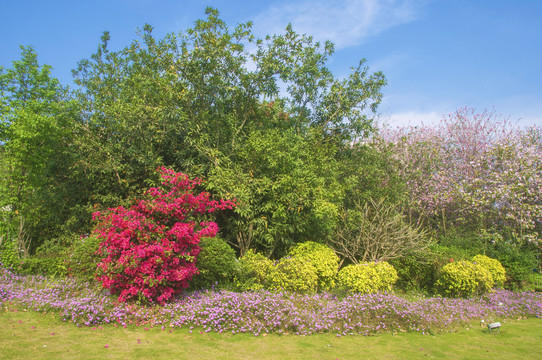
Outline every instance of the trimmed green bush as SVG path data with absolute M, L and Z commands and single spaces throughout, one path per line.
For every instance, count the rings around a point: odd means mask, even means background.
M 339 289 L 353 292 L 357 292 L 365 294 L 370 293 L 375 293 L 381 291 L 391 291 L 393 284 L 397 281 L 398 277 L 397 273 L 393 266 L 386 262 L 378 262 L 376 263 L 364 263 L 353 265 L 349 265 L 341 269 L 337 275 L 337 281 Z
M 226 287 L 232 283 L 237 266 L 237 261 L 235 255 L 235 251 L 222 239 L 218 237 L 212 238 L 202 238 L 199 243 L 201 250 L 197 257 L 196 266 L 199 272 L 192 279 L 191 287 L 197 289 L 206 288 L 210 288 L 214 286 L 221 288 Z
M 504 268 L 498 260 L 490 258 L 484 255 L 476 255 L 472 260 L 472 262 L 480 265 L 487 269 L 491 274 L 493 278 L 495 288 L 496 287 L 502 288 L 506 279 L 506 273 Z
M 284 257 L 276 265 L 274 270 L 269 275 L 269 280 L 270 290 L 279 291 L 288 291 L 300 293 L 312 293 L 316 292 L 318 281 L 316 270 L 311 261 L 306 260 L 305 258 L 291 257 Z
M 316 272 L 318 279 L 318 289 L 329 290 L 335 286 L 335 278 L 338 271 L 339 258 L 331 248 L 325 245 L 310 241 L 300 243 L 290 250 L 290 256 L 303 259 L 310 261 Z
M 479 295 L 488 292 L 493 288 L 494 282 L 491 272 L 483 266 L 469 261 L 452 262 L 442 267 L 439 278 L 436 284 L 441 293 L 446 296 L 457 297 L 464 297 L 474 295 Z

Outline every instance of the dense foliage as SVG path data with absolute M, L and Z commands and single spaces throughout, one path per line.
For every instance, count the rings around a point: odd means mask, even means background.
M 342 268 L 337 275 L 337 282 L 340 289 L 352 292 L 358 292 L 364 294 L 374 293 L 384 291 L 391 291 L 393 285 L 398 279 L 397 273 L 393 266 L 383 260 L 382 262 L 370 262 L 348 265 Z
M 93 279 L 98 263 L 100 280 L 124 299 L 137 298 L 163 302 L 181 290 L 200 268 L 193 287 L 232 286 L 240 290 L 261 289 L 309 292 L 333 289 L 337 281 L 350 290 L 365 292 L 370 280 L 355 280 L 361 263 L 391 261 L 399 277 L 398 284 L 432 292 L 437 284 L 447 286 L 449 295 L 462 296 L 490 289 L 478 268 L 488 268 L 496 285 L 515 289 L 539 287 L 542 220 L 542 133 L 539 128 L 519 129 L 491 113 L 462 108 L 432 126 L 377 129 L 373 121 L 386 81 L 382 72 L 370 73 L 363 58 L 344 79 L 335 77 L 327 65 L 334 51 L 332 43 L 319 43 L 288 26 L 282 33 L 259 39 L 252 34 L 250 22 L 230 28 L 220 18 L 218 11 L 209 7 L 205 17 L 184 31 L 155 38 L 152 26 L 145 24 L 134 41 L 116 51 L 110 49 L 111 34 L 105 31 L 95 53 L 79 62 L 74 72 L 74 92 L 53 77 L 49 66 L 39 64 L 35 50 L 22 46 L 21 59 L 0 70 L 0 262 L 22 272 Z M 168 168 L 166 185 L 145 191 L 158 181 L 157 168 Z M 237 200 L 232 211 L 214 212 L 232 204 L 211 202 L 210 197 Z M 397 277 L 390 272 L 383 285 L 369 287 L 387 290 Z M 483 256 L 462 267 L 479 253 L 499 261 L 505 271 Z M 199 238 L 204 238 L 200 264 L 195 263 Z M 223 240 L 212 239 L 218 226 Z M 98 210 L 99 226 L 90 220 Z M 204 178 L 205 183 L 194 183 L 188 178 Z M 103 241 L 99 253 L 94 252 L 98 241 Z

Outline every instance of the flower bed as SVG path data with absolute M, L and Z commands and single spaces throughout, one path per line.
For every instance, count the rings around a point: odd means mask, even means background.
M 53 280 L 38 276 L 18 276 L 5 269 L 0 269 L 0 305 L 7 309 L 31 309 L 37 311 L 58 313 L 65 320 L 81 326 L 86 326 L 109 323 L 125 326 L 129 324 L 152 326 L 181 327 L 201 327 L 206 331 L 214 331 L 224 333 L 252 333 L 256 335 L 268 333 L 307 335 L 317 333 L 334 333 L 338 335 L 359 334 L 367 335 L 387 331 L 393 332 L 412 331 L 427 333 L 451 331 L 475 321 L 499 321 L 508 318 L 542 317 L 542 294 L 529 292 L 519 293 L 499 290 L 478 298 L 461 299 L 435 298 L 423 298 L 408 300 L 390 293 L 366 294 L 353 294 L 339 297 L 328 293 L 312 295 L 260 291 L 239 293 L 224 291 L 210 291 L 185 293 L 164 306 L 141 306 L 131 303 L 119 303 L 116 298 L 86 284 L 79 283 L 72 279 Z

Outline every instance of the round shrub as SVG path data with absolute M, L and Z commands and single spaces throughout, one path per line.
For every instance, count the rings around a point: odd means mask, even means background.
M 460 261 L 456 262 L 452 262 L 442 267 L 439 280 L 437 282 L 437 287 L 443 295 L 454 297 L 464 297 L 474 295 L 479 295 L 490 291 L 494 284 L 493 277 L 488 269 L 478 264 L 473 263 L 469 261 Z
M 379 262 L 375 263 L 364 263 L 353 265 L 349 265 L 341 269 L 337 275 L 337 281 L 340 289 L 353 292 L 357 292 L 365 294 L 370 293 L 375 293 L 381 291 L 391 291 L 393 284 L 397 281 L 398 277 L 396 270 L 388 262 Z
M 196 264 L 199 272 L 192 278 L 192 288 L 209 288 L 214 286 L 223 287 L 231 283 L 235 274 L 237 262 L 234 250 L 222 239 L 218 237 L 212 238 L 202 238 L 199 243 L 201 250 L 197 257 Z
M 239 259 L 239 272 L 235 280 L 236 287 L 241 291 L 253 290 L 257 290 L 270 287 L 270 278 L 272 278 L 275 270 L 273 261 L 258 253 L 249 250 L 244 256 Z
M 311 262 L 303 258 L 291 257 L 284 257 L 276 265 L 274 271 L 270 273 L 269 281 L 271 290 L 286 291 L 301 293 L 312 293 L 316 291 L 318 283 L 318 278 L 315 268 Z
M 318 289 L 323 289 L 327 290 L 333 288 L 335 284 L 335 278 L 338 270 L 339 258 L 332 249 L 325 245 L 310 241 L 309 241 L 296 245 L 290 252 L 290 256 L 293 257 L 303 259 L 310 262 L 315 269 L 318 280 Z
M 504 268 L 498 260 L 490 258 L 484 255 L 477 255 L 471 260 L 475 263 L 487 269 L 491 273 L 494 282 L 494 286 L 502 288 L 506 279 L 506 273 Z

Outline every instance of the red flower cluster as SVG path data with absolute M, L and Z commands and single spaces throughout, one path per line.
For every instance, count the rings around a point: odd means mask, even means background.
M 210 199 L 210 194 L 205 192 L 194 194 L 194 188 L 202 182 L 198 179 L 190 180 L 187 175 L 165 168 L 161 168 L 162 185 L 158 188 L 150 188 L 145 194 L 146 200 L 138 200 L 128 209 L 121 206 L 110 210 L 104 214 L 97 212 L 92 217 L 99 222 L 95 231 L 102 240 L 98 253 L 104 257 L 98 265 L 97 277 L 104 287 L 118 294 L 120 303 L 132 298 L 163 303 L 188 286 L 189 281 L 197 271 L 195 261 L 200 249 L 198 244 L 201 237 L 214 237 L 218 231 L 217 223 L 207 221 L 197 222 L 203 215 L 211 213 L 217 210 L 232 209 L 235 205 L 234 201 L 225 200 L 215 201 Z

